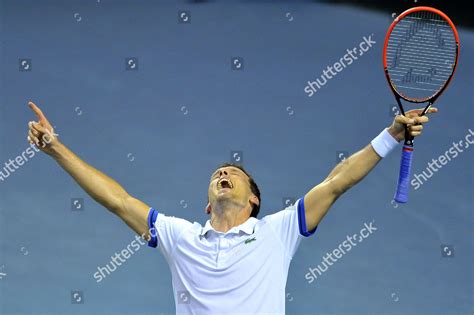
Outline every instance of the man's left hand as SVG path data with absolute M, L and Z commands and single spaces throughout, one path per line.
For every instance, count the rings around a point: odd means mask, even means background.
M 405 112 L 405 116 L 401 115 L 397 115 L 394 119 L 393 123 L 388 129 L 389 133 L 398 141 L 404 140 L 405 136 L 405 125 L 409 126 L 408 127 L 409 134 L 414 137 L 421 135 L 423 124 L 428 122 L 429 118 L 425 115 L 419 116 L 423 111 L 423 108 L 419 109 L 415 109 Z M 432 107 L 425 113 L 436 113 L 439 109 Z

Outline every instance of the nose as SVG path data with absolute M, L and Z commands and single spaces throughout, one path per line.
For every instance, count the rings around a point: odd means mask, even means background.
M 224 170 L 223 172 L 222 169 L 219 173 L 219 177 L 222 177 L 224 175 L 228 175 L 227 171 Z

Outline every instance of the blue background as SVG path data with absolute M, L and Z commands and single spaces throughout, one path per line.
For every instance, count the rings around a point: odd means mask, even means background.
M 36 118 L 26 105 L 30 99 L 38 104 L 54 124 L 62 142 L 87 162 L 117 180 L 128 192 L 164 213 L 204 224 L 209 176 L 220 163 L 229 161 L 231 151 L 243 151 L 243 163 L 263 191 L 261 217 L 282 209 L 284 196 L 298 198 L 324 179 L 337 162 L 338 151 L 357 152 L 391 122 L 390 108 L 395 102 L 383 75 L 381 56 L 384 36 L 391 20 L 391 11 L 371 11 L 353 6 L 306 2 L 222 2 L 200 3 L 161 1 L 29 1 L 0 1 L 1 38 L 0 105 L 0 165 L 27 149 L 27 122 Z M 411 190 L 409 203 L 395 208 L 391 201 L 397 181 L 400 149 L 383 160 L 363 181 L 339 199 L 311 238 L 304 240 L 291 265 L 287 288 L 287 314 L 473 314 L 473 153 L 470 147 L 442 168 L 418 190 Z M 99 284 L 91 275 L 134 239 L 134 233 L 118 219 L 92 200 L 51 158 L 40 152 L 0 184 L 0 272 L 8 274 L 0 280 L 0 314 L 171 314 L 175 312 L 169 268 L 159 251 L 145 247 Z M 441 110 L 433 116 L 416 144 L 413 172 L 421 173 L 431 159 L 440 156 L 472 129 L 474 32 L 459 26 L 461 45 L 459 66 L 451 84 L 435 105 Z M 344 256 L 311 285 L 303 276 L 346 238 L 373 220 L 378 230 Z M 375 46 L 332 79 L 310 99 L 303 91 L 307 81 L 317 79 L 326 68 L 372 33 Z M 84 198 L 84 211 L 71 211 L 71 198 Z M 138 57 L 138 70 L 126 71 L 125 58 Z M 192 23 L 177 23 L 179 10 L 189 11 Z M 83 304 L 72 304 L 70 291 L 83 291 Z M 31 71 L 18 71 L 20 58 L 31 59 Z M 231 69 L 231 57 L 243 57 L 243 70 Z M 454 257 L 442 258 L 442 244 L 454 246 Z

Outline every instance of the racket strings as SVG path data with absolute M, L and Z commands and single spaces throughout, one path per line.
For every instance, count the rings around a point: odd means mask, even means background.
M 453 71 L 457 53 L 455 36 L 449 23 L 438 14 L 428 11 L 418 11 L 406 16 L 397 23 L 391 32 L 387 48 L 388 71 L 392 84 L 398 93 L 410 99 L 423 100 L 430 98 L 438 92 L 448 81 Z

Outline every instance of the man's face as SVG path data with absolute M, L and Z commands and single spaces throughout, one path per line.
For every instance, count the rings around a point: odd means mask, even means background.
M 251 196 L 253 195 L 250 189 L 249 178 L 243 171 L 235 167 L 230 166 L 217 169 L 211 176 L 208 192 L 209 202 L 212 206 L 216 201 L 222 201 L 226 199 L 241 205 L 246 206 Z

